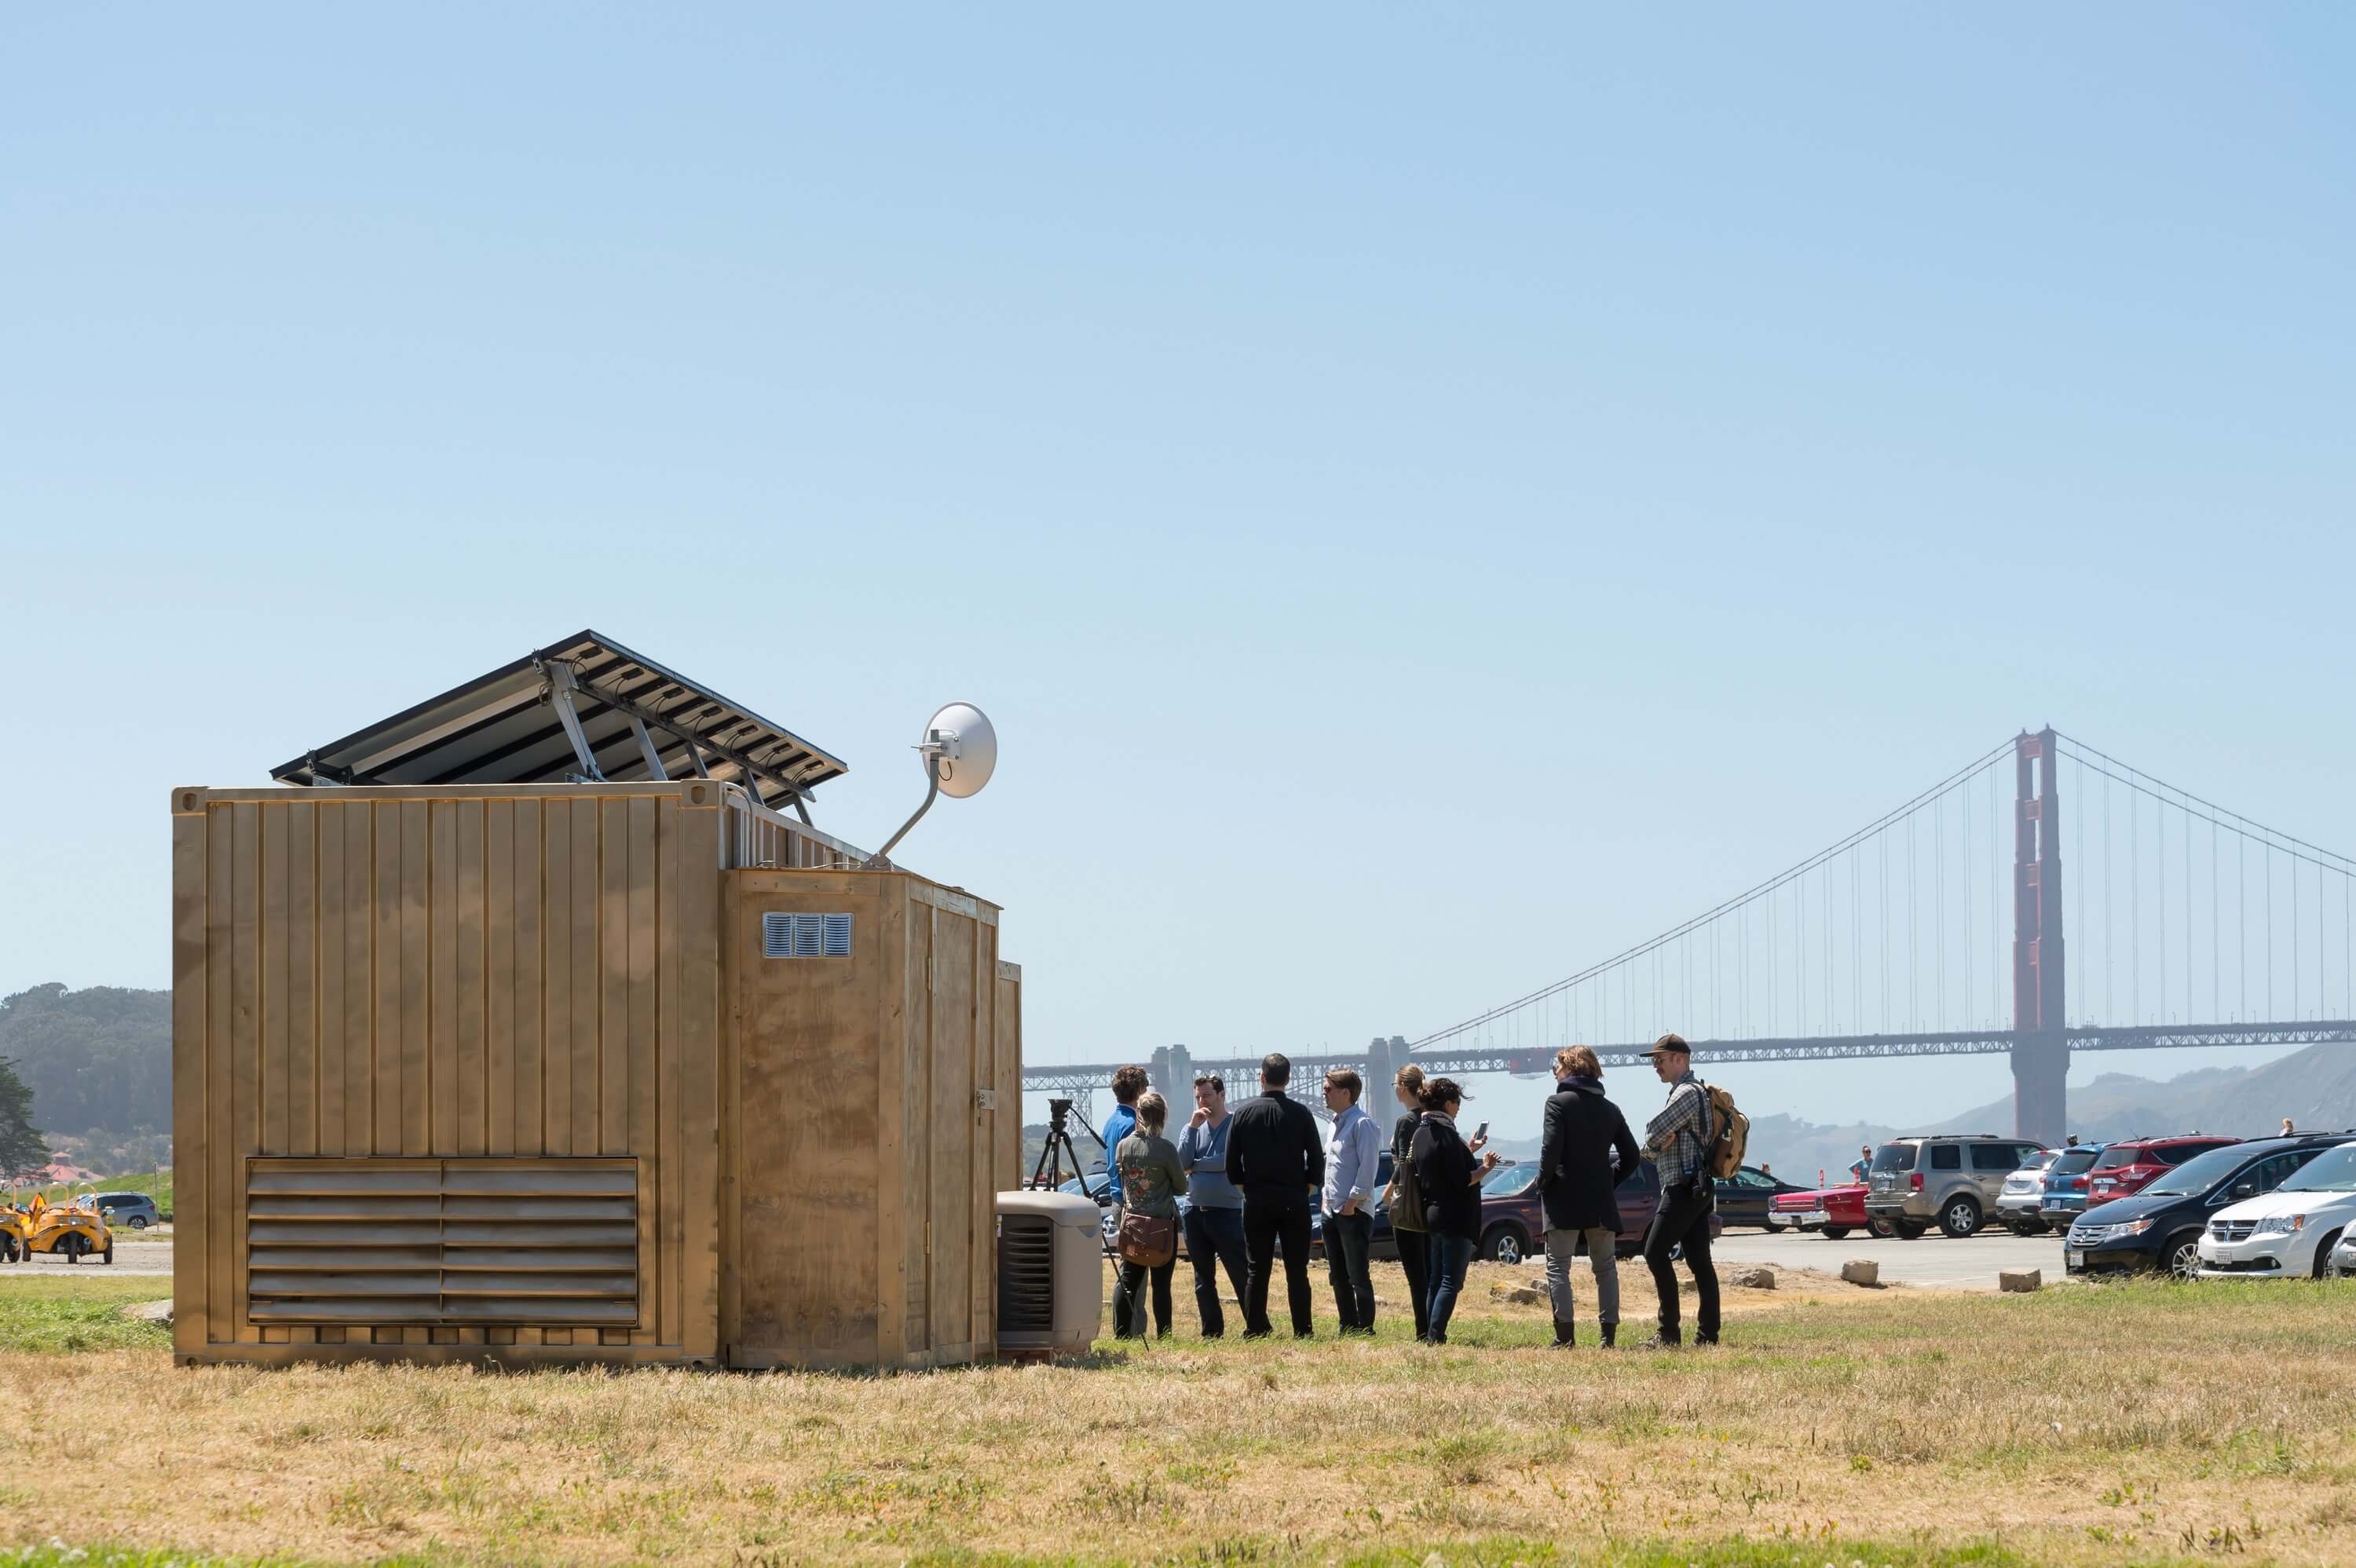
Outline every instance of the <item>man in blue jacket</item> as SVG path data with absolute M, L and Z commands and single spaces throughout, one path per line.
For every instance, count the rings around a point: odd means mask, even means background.
M 1110 1195 L 1116 1229 L 1119 1221 L 1123 1201 L 1120 1176 L 1115 1154 L 1123 1139 L 1137 1128 L 1134 1103 L 1151 1085 L 1147 1069 L 1134 1064 L 1119 1068 L 1111 1077 L 1111 1089 L 1118 1104 L 1102 1129 L 1107 1168 L 1104 1189 Z

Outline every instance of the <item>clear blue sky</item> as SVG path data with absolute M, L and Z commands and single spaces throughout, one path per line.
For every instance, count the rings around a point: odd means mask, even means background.
M 0 25 L 0 642 L 14 691 L 0 787 L 0 986 L 166 983 L 166 786 L 257 782 L 270 764 L 585 624 L 717 684 L 851 761 L 821 820 L 872 844 L 916 803 L 913 730 L 939 700 L 980 701 L 1004 735 L 999 781 L 926 822 L 905 859 L 1006 903 L 1035 1061 L 1348 1042 L 1444 1025 L 1684 917 L 1861 823 L 2023 726 L 2047 722 L 2309 838 L 2356 846 L 2349 704 L 2355 21 L 2341 8 L 2131 5 L 2005 13 L 1726 7 L 1702 14 L 1325 7 L 1148 13 L 590 6 L 12 7 Z M 1752 1070 L 1747 1101 L 1830 1119 L 1906 1107 L 1926 1117 L 2004 1091 L 2001 1065 Z

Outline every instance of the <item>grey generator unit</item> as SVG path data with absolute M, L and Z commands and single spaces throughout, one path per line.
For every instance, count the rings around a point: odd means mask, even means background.
M 1083 1351 L 1093 1342 L 1103 1312 L 1103 1235 L 1099 1208 L 1092 1199 L 1070 1193 L 1027 1189 L 997 1193 L 997 1344 L 1001 1352 L 1053 1355 Z

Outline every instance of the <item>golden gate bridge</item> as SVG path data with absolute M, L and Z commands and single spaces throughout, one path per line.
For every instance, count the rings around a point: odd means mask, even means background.
M 2011 738 L 1897 807 L 1775 876 L 1620 953 L 1421 1037 L 1376 1038 L 1364 1051 L 1289 1051 L 1302 1079 L 1347 1064 L 1381 1084 L 1407 1060 L 1437 1073 L 1544 1075 L 1558 1046 L 1587 1042 L 1608 1065 L 1628 1065 L 1662 1031 L 1686 1034 L 1703 1063 L 2005 1054 L 2015 1076 L 2016 1133 L 2055 1143 L 2067 1125 L 2066 1072 L 2074 1051 L 2356 1042 L 2356 861 L 2242 816 L 2049 728 Z M 1173 1046 L 1154 1050 L 1147 1063 L 1157 1087 L 1183 1093 L 1196 1070 L 1222 1071 L 1232 1084 L 1253 1083 L 1259 1053 L 1213 1056 Z M 1088 1102 L 1118 1063 L 1027 1066 L 1024 1087 Z

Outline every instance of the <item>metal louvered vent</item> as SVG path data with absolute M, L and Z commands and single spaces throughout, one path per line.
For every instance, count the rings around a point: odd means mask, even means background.
M 849 957 L 851 954 L 852 916 L 849 913 L 796 913 L 767 912 L 762 916 L 764 956 L 769 958 L 812 957 Z
M 247 1163 L 247 1249 L 250 1319 L 258 1324 L 482 1325 L 587 1325 L 625 1328 L 638 1323 L 637 1176 L 634 1158 L 252 1158 Z
M 1054 1275 L 1055 1226 L 1044 1215 L 1014 1213 L 1001 1215 L 998 1240 L 998 1322 L 1001 1332 L 1049 1334 L 1053 1329 L 1055 1300 Z

